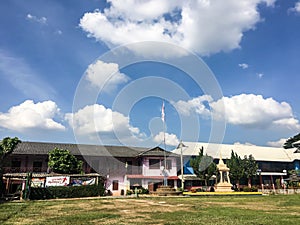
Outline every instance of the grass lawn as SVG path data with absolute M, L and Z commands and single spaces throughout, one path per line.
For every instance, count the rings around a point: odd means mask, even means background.
M 102 198 L 92 199 L 48 201 L 12 202 L 0 204 L 0 224 L 103 224 L 113 224 L 117 225 L 128 224 L 168 224 L 172 225 L 207 224 L 235 224 L 290 224 L 300 224 L 300 195 L 274 195 L 272 196 L 213 196 L 191 197 L 179 197 L 135 198 L 112 199 Z

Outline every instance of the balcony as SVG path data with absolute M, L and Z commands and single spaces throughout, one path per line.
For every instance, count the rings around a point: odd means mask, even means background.
M 46 173 L 48 168 L 46 167 L 4 167 L 3 169 L 4 173 L 25 173 L 29 172 L 40 173 Z

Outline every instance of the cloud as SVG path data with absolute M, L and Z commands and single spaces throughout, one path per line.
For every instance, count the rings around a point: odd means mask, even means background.
M 255 146 L 257 145 L 247 142 L 244 143 L 236 142 L 235 141 L 234 145 L 238 145 L 251 146 Z
M 47 83 L 40 79 L 40 77 L 23 58 L 16 57 L 12 54 L 7 52 L 0 49 L 0 76 L 2 76 L 11 83 L 11 85 L 23 93 L 26 97 L 31 98 L 38 98 L 42 100 L 50 99 L 54 97 L 56 93 L 54 89 Z
M 237 65 L 243 69 L 247 69 L 249 66 L 249 65 L 245 63 L 242 63 Z
M 138 128 L 130 125 L 129 118 L 118 112 L 113 111 L 105 106 L 97 104 L 92 105 L 88 105 L 74 113 L 66 113 L 65 118 L 77 134 L 82 135 L 94 135 L 98 133 L 103 134 L 111 134 L 115 132 L 119 138 L 127 138 L 133 136 L 139 136 L 140 132 Z
M 174 134 L 165 133 L 165 136 L 166 145 L 173 146 L 177 146 L 179 143 L 179 141 L 176 135 Z M 153 141 L 157 143 L 162 143 L 164 139 L 164 133 L 162 132 L 160 132 L 160 133 L 154 136 Z
M 247 94 L 242 94 L 229 97 L 224 97 L 214 102 L 211 97 L 206 95 L 197 97 L 187 101 L 180 101 L 173 103 L 178 112 L 184 115 L 190 115 L 190 113 L 197 113 L 207 119 L 211 114 L 215 120 L 224 120 L 228 123 L 233 125 L 242 126 L 248 128 L 257 128 L 261 129 L 272 128 L 282 128 L 292 130 L 299 130 L 300 126 L 299 121 L 294 117 L 292 108 L 287 102 L 279 102 L 271 98 L 265 98 L 261 95 Z M 208 104 L 203 104 L 206 100 Z
M 290 118 L 284 118 L 274 121 L 273 124 L 274 125 L 277 127 L 288 128 L 286 129 L 293 130 L 300 130 L 300 127 L 299 120 L 293 117 L 288 117 Z
M 276 141 L 271 141 L 267 142 L 267 145 L 271 147 L 282 147 L 286 141 L 288 139 L 282 138 Z
M 296 2 L 294 7 L 289 9 L 288 12 L 291 12 L 300 13 L 300 1 Z
M 96 62 L 90 65 L 89 66 L 86 72 L 86 79 L 93 85 L 105 91 L 109 91 L 113 90 L 120 84 L 127 82 L 130 78 L 125 75 L 126 74 L 120 73 L 118 64 L 112 63 L 106 63 L 102 61 L 98 60 Z
M 35 103 L 31 100 L 27 100 L 19 105 L 14 106 L 9 109 L 7 113 L 0 112 L 0 126 L 10 130 L 23 132 L 27 129 L 35 129 L 56 130 L 64 130 L 65 128 L 63 125 L 55 121 L 54 122 L 54 117 L 59 114 L 59 110 L 60 111 L 55 102 L 51 101 L 47 101 Z
M 32 21 L 42 24 L 47 24 L 47 18 L 45 17 L 38 17 L 31 14 L 27 14 L 26 19 Z
M 172 102 L 172 103 L 178 112 L 179 113 L 182 115 L 188 116 L 191 114 L 189 113 L 195 112 L 203 116 L 209 116 L 211 113 L 209 109 L 207 108 L 206 107 L 204 103 L 206 102 L 208 103 L 212 102 L 212 97 L 208 95 L 204 95 L 193 99 L 186 101 L 179 100 L 178 102 Z
M 221 119 L 225 119 L 229 124 L 239 125 L 247 127 L 264 128 L 269 127 L 273 125 L 283 125 L 282 120 L 286 121 L 294 118 L 291 106 L 285 102 L 278 102 L 271 98 L 264 98 L 260 95 L 248 94 L 243 94 L 230 97 L 224 97 L 216 102 L 212 102 L 210 105 L 214 114 L 216 118 Z M 295 122 L 293 128 L 297 128 L 298 125 Z M 222 110 L 225 105 L 225 111 Z M 287 127 L 290 125 L 286 124 L 284 125 Z
M 60 35 L 64 34 L 63 33 L 60 29 L 57 29 L 55 32 L 55 34 Z
M 296 12 L 300 13 L 300 2 L 298 2 L 296 3 L 294 8 Z
M 265 75 L 262 73 L 258 73 L 256 74 L 259 79 L 260 79 Z
M 79 26 L 87 33 L 89 37 L 93 37 L 99 41 L 104 42 L 110 47 L 132 43 L 147 41 L 169 42 L 183 47 L 196 52 L 202 55 L 208 55 L 222 51 L 229 51 L 240 47 L 240 43 L 244 32 L 255 28 L 256 24 L 261 21 L 260 15 L 258 11 L 258 5 L 264 3 L 268 6 L 274 5 L 275 0 L 248 0 L 238 1 L 234 0 L 220 1 L 204 0 L 206 1 L 195 1 L 191 0 L 183 1 L 153 0 L 149 1 L 129 0 L 120 1 L 116 0 L 109 0 L 109 6 L 102 11 L 86 12 L 80 20 Z M 139 53 L 144 55 L 146 50 L 150 55 L 160 50 L 158 49 L 146 49 L 142 48 Z M 169 56 L 175 55 L 171 50 Z

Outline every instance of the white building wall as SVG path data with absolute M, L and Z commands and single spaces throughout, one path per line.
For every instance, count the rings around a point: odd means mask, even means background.
M 146 176 L 163 176 L 162 169 L 163 171 L 164 165 L 163 158 L 159 157 L 145 157 L 143 160 L 143 175 Z M 171 161 L 172 168 L 168 170 L 167 171 L 167 175 L 170 176 L 177 176 L 177 169 L 176 158 L 167 158 L 167 160 L 171 160 L 172 162 Z M 160 168 L 158 169 L 150 169 L 149 164 L 149 159 L 160 159 Z

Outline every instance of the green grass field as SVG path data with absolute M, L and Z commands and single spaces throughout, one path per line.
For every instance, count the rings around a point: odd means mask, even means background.
M 71 200 L 39 201 L 21 202 L 11 202 L 0 204 L 0 224 L 105 224 L 113 224 L 117 225 L 128 224 L 168 224 L 172 225 L 207 224 L 236 224 L 286 224 L 290 225 L 295 224 L 300 225 L 300 195 L 274 195 L 272 196 L 222 196 L 200 197 L 181 197 L 133 198 L 111 199 L 106 198 Z

